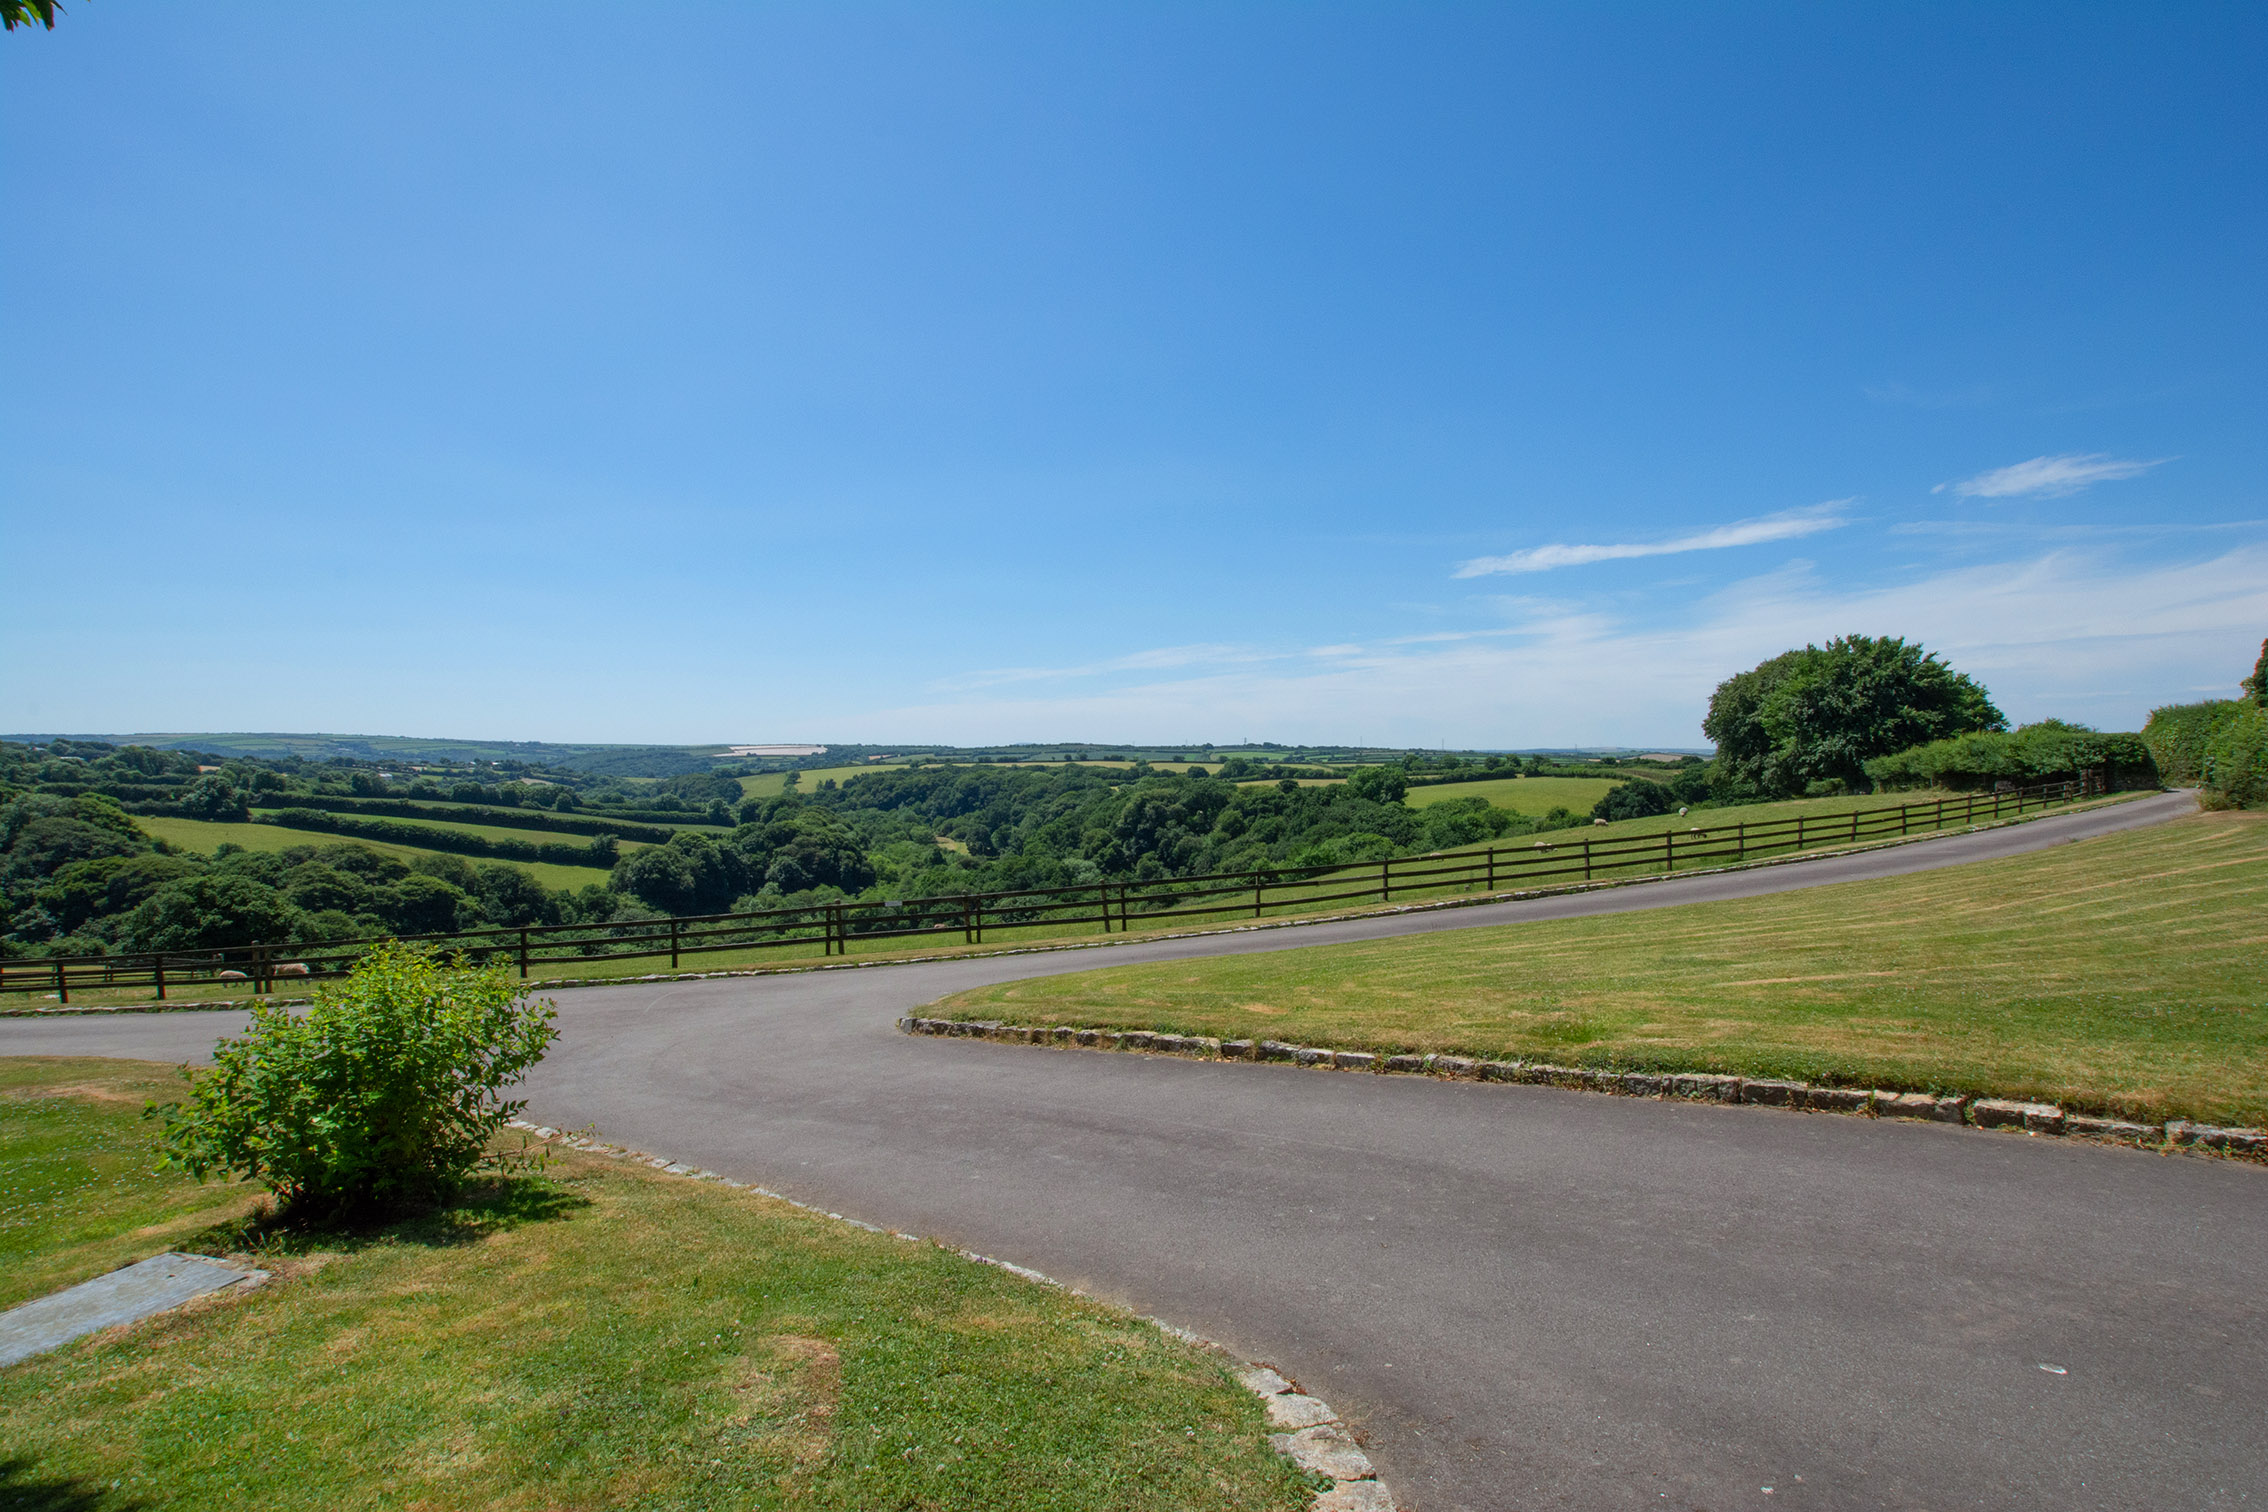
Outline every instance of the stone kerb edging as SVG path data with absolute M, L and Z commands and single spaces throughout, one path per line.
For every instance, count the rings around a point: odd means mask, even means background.
M 1700 1073 L 1627 1072 L 1435 1054 L 1383 1055 L 1289 1044 L 1272 1040 L 1233 1040 L 1152 1032 L 909 1017 L 898 1020 L 899 1030 L 918 1035 L 979 1038 L 1010 1043 L 1123 1051 L 1225 1060 L 1284 1062 L 1315 1069 L 1538 1085 L 1641 1097 L 1769 1106 L 1787 1110 L 1912 1119 L 2040 1135 L 2071 1136 L 2156 1150 L 2192 1150 L 2255 1158 L 2268 1157 L 2268 1130 L 2207 1125 L 2176 1118 L 2156 1125 L 2071 1113 L 2054 1104 L 1979 1097 L 1820 1086 L 1799 1081 Z
M 1357 1441 L 1325 1402 L 1299 1392 L 1295 1384 L 1268 1365 L 1239 1361 L 1217 1342 L 1153 1317 L 1139 1319 L 1177 1339 L 1233 1361 L 1237 1381 L 1262 1399 L 1272 1427 L 1283 1431 L 1270 1434 L 1270 1447 L 1310 1472 L 1329 1477 L 1334 1484 L 1315 1498 L 1309 1512 L 1397 1512 L 1397 1506 Z M 827 1220 L 912 1243 L 923 1242 L 919 1236 L 882 1227 L 809 1204 L 756 1184 L 742 1182 L 699 1167 L 516 1118 L 507 1120 L 505 1127 L 547 1143 L 648 1166 L 664 1173 L 748 1191 Z M 960 1257 L 1075 1296 L 1088 1295 L 1039 1271 L 964 1249 L 954 1250 Z

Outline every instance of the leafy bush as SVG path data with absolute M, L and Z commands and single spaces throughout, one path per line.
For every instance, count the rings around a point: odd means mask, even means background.
M 1613 821 L 1650 817 L 1669 813 L 1678 806 L 1664 785 L 1648 780 L 1639 780 L 1623 783 L 1611 789 L 1599 799 L 1591 811 L 1591 818 Z
M 2096 732 L 2084 726 L 2049 719 L 2011 732 L 1975 732 L 1925 744 L 1866 762 L 1866 775 L 1882 789 L 1903 789 L 1932 786 L 1958 790 L 1982 790 L 2005 780 L 2019 786 L 2076 779 L 2089 772 L 2099 773 L 2107 790 L 2158 786 L 2159 772 L 2143 736 Z
M 273 1004 L 255 1003 L 247 1033 L 219 1043 L 211 1069 L 193 1075 L 190 1097 L 163 1110 L 162 1161 L 202 1179 L 223 1172 L 261 1181 L 298 1214 L 358 1214 L 396 1210 L 446 1198 L 484 1161 L 490 1138 L 523 1104 L 498 1095 L 539 1062 L 555 1034 L 551 1004 L 526 1001 L 526 990 L 499 967 L 473 968 L 390 943 L 370 952 L 343 985 L 321 987 L 304 1017 Z
M 2162 707 L 2153 711 L 2142 733 L 2166 782 L 2179 787 L 2203 781 L 2206 747 L 2219 726 L 2245 706 L 2237 700 L 2213 700 L 2194 704 Z
M 2241 705 L 2217 724 L 2207 744 L 2203 764 L 2203 783 L 2208 804 L 2250 809 L 2268 807 L 2268 710 L 2258 705 Z
M 183 951 L 241 946 L 290 938 L 297 925 L 298 912 L 274 887 L 247 875 L 204 872 L 167 883 L 125 916 L 119 932 L 128 949 L 143 951 Z
M 191 817 L 214 821 L 242 821 L 248 817 L 248 807 L 243 797 L 228 779 L 215 773 L 197 777 L 183 794 L 180 803 L 181 810 Z

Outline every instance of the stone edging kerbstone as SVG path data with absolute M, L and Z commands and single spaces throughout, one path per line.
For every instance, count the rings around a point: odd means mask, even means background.
M 2201 1124 L 2179 1118 L 2154 1125 L 2068 1112 L 2055 1104 L 1981 1097 L 1820 1086 L 1798 1081 L 1703 1073 L 1628 1072 L 1436 1054 L 1382 1055 L 1277 1042 L 1062 1026 L 1023 1026 L 994 1021 L 905 1017 L 897 1027 L 908 1034 L 978 1038 L 1009 1043 L 1135 1052 L 1232 1061 L 1282 1062 L 1315 1069 L 1537 1085 L 1622 1095 L 1921 1120 L 2038 1135 L 2071 1136 L 2156 1150 L 2191 1150 L 2254 1158 L 2268 1157 L 2268 1130 Z
M 1151 1316 L 1139 1318 L 1174 1338 L 1232 1361 L 1237 1381 L 1262 1399 L 1271 1426 L 1270 1447 L 1305 1470 L 1331 1478 L 1333 1486 L 1316 1497 L 1308 1512 L 1398 1512 L 1395 1503 L 1354 1436 L 1324 1401 L 1305 1394 L 1271 1366 L 1238 1360 L 1219 1343 Z M 919 1236 L 879 1226 L 803 1202 L 757 1184 L 743 1182 L 685 1163 L 603 1142 L 598 1139 L 515 1118 L 504 1126 L 545 1143 L 645 1165 L 664 1173 L 751 1192 L 816 1216 L 908 1242 L 923 1243 Z M 960 1248 L 953 1251 L 962 1258 L 1007 1272 L 1021 1279 L 1083 1297 L 1088 1294 L 1033 1269 Z
M 531 991 L 757 977 L 983 959 L 1076 950 L 1097 950 L 1268 930 L 1294 928 L 1532 900 L 1682 880 L 1831 859 L 2021 825 L 2075 813 L 2097 811 L 2155 795 L 2145 792 L 2108 796 L 2062 808 L 1958 827 L 1688 870 L 1428 900 L 1421 902 L 1269 919 L 1218 927 L 1199 927 L 1128 937 L 1043 942 L 922 955 L 736 968 L 704 972 L 646 973 L 633 976 L 535 978 L 526 982 Z M 241 1010 L 247 1001 L 159 1002 L 44 1008 L 0 1008 L 0 1018 Z M 305 1005 L 311 998 L 265 999 L 283 1006 Z

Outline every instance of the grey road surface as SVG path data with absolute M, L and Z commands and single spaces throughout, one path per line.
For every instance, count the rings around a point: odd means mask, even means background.
M 562 1041 L 531 1084 L 534 1114 L 778 1188 L 850 1214 L 1014 1260 L 1274 1362 L 1359 1421 L 1387 1478 L 1413 1508 L 2217 1508 L 2268 1504 L 2268 1333 L 2258 1262 L 2268 1250 L 2268 1173 L 2252 1167 L 1947 1128 L 1483 1085 L 909 1038 L 891 1027 L 905 1010 L 970 985 L 1099 966 L 1740 897 L 1991 858 L 2163 820 L 2191 806 L 2179 795 L 1864 855 L 1515 904 L 1080 952 L 561 992 Z M 197 1058 L 237 1014 L 0 1021 L 0 1052 Z

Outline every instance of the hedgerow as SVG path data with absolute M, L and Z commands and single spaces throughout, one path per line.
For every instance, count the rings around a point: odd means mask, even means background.
M 2094 772 L 2107 790 L 2158 786 L 2160 769 L 2143 735 L 2098 732 L 2079 725 L 2049 719 L 2009 732 L 1979 731 L 1925 744 L 1866 762 L 1865 772 L 1880 789 L 1893 790 L 1935 786 L 1960 791 L 1989 789 L 2004 781 L 2018 786 L 2077 779 Z

